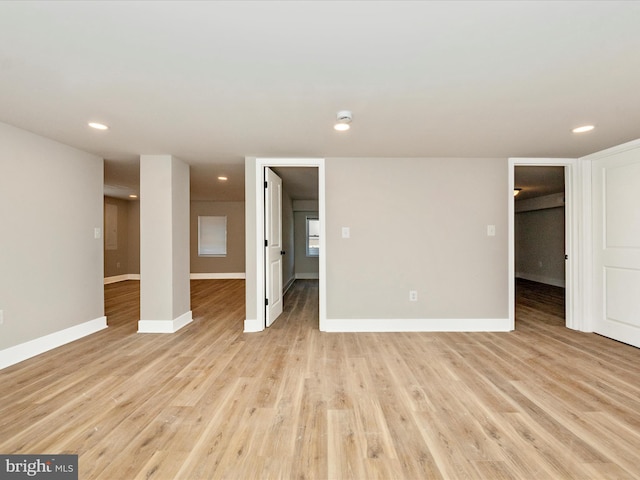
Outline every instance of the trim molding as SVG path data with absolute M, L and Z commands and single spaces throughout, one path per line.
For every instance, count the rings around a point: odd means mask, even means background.
M 265 279 L 264 268 L 265 264 L 264 229 L 264 167 L 318 167 L 318 216 L 320 223 L 319 241 L 321 246 L 326 244 L 325 213 L 326 209 L 325 200 L 325 158 L 272 158 L 256 157 L 254 167 L 255 176 L 253 188 L 256 194 L 255 203 L 255 238 L 247 239 L 250 248 L 255 248 L 255 264 L 248 265 L 251 276 L 255 275 L 254 295 L 248 293 L 247 300 L 257 303 L 250 306 L 251 311 L 255 306 L 256 314 L 260 323 L 259 331 L 265 329 L 265 310 L 263 301 L 265 289 Z M 320 330 L 323 330 L 323 324 L 326 318 L 326 255 L 321 251 L 319 258 L 319 320 Z M 253 322 L 253 320 L 245 320 L 245 327 L 247 322 Z M 251 288 L 251 281 L 246 287 Z M 245 161 L 249 158 L 254 157 L 245 157 Z M 246 258 L 252 258 L 248 254 Z
M 238 272 L 234 273 L 190 273 L 190 279 L 193 280 L 222 279 L 245 279 L 247 275 L 243 272 Z
M 107 328 L 107 317 L 103 316 L 59 331 L 26 342 L 0 351 L 0 369 L 5 368 L 33 357 L 101 330 Z
M 328 332 L 507 332 L 513 330 L 513 325 L 509 318 L 493 319 L 485 319 L 480 318 L 476 319 L 326 319 L 323 331 Z
M 186 325 L 193 321 L 192 315 L 192 311 L 188 311 L 180 316 L 173 320 L 139 320 L 138 325 L 138 333 L 174 333 Z
M 288 280 L 283 289 L 283 296 L 285 295 L 290 288 L 294 285 L 296 278 L 294 275 L 293 277 Z
M 140 280 L 140 274 L 125 274 L 116 276 L 109 277 L 105 277 L 104 280 L 104 285 L 109 284 L 130 280 Z
M 295 275 L 295 279 L 319 279 L 319 275 L 318 271 L 313 273 L 296 273 Z
M 513 193 L 515 170 L 515 166 L 561 166 L 565 168 L 565 252 L 568 256 L 565 266 L 565 324 L 567 328 L 583 330 L 583 325 L 581 324 L 579 307 L 582 303 L 583 259 L 580 213 L 584 207 L 584 203 L 581 179 L 582 172 L 581 163 L 577 159 L 567 158 L 508 158 L 508 189 L 506 193 L 508 197 L 508 278 L 509 316 L 512 323 L 512 328 L 515 328 L 515 209 Z
M 564 279 L 560 279 L 554 278 L 547 276 L 528 273 L 524 273 L 516 272 L 516 278 L 518 278 L 535 282 L 558 287 L 565 288 L 565 284 Z
M 256 319 L 245 319 L 244 324 L 244 333 L 251 333 L 263 331 L 265 328 L 263 324 L 260 320 Z
M 190 280 L 211 279 L 245 279 L 247 275 L 243 272 L 232 272 L 228 273 L 190 273 Z M 124 274 L 121 275 L 104 278 L 104 285 L 130 280 L 141 280 L 140 274 Z

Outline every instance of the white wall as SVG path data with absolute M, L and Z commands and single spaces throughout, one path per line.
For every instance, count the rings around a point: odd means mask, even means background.
M 98 228 L 101 234 L 103 226 L 103 162 L 101 158 L 5 124 L 0 123 L 0 308 L 4 315 L 4 322 L 0 326 L 0 350 L 16 346 L 58 332 L 101 319 L 104 315 L 103 280 L 103 238 L 94 238 L 94 229 Z M 59 338 L 59 343 L 64 343 L 71 337 Z M 45 348 L 54 348 L 50 342 Z

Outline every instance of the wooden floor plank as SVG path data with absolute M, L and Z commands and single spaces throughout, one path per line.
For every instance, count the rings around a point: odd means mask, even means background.
M 139 282 L 129 281 L 105 286 L 105 306 L 109 328 L 0 371 L 0 451 L 4 453 L 78 453 L 82 480 L 105 479 L 318 479 L 628 479 L 640 477 L 640 350 L 593 334 L 571 331 L 564 326 L 563 289 L 522 281 L 517 282 L 516 331 L 505 333 L 328 333 L 318 332 L 318 281 L 296 281 L 285 297 L 283 315 L 265 332 L 244 334 L 244 280 L 195 280 L 191 282 L 193 322 L 174 334 L 138 334 Z

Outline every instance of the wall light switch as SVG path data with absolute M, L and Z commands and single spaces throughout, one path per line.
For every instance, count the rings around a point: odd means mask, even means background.
M 487 236 L 495 236 L 496 234 L 496 229 L 495 225 L 487 225 Z
M 342 238 L 350 238 L 350 227 L 342 227 Z
M 101 238 L 101 228 L 97 227 L 95 228 L 94 229 L 94 238 L 97 239 Z

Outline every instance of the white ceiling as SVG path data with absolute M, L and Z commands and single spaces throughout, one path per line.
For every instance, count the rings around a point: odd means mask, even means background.
M 640 2 L 594 1 L 403 2 L 397 1 L 240 2 L 68 1 L 21 2 L 0 1 L 0 120 L 106 158 L 106 183 L 127 188 L 137 187 L 139 154 L 171 154 L 191 164 L 193 199 L 243 200 L 245 156 L 290 157 L 402 156 L 453 157 L 578 157 L 640 137 Z M 331 128 L 338 109 L 353 110 L 353 129 L 339 134 Z M 570 133 L 573 126 L 594 123 L 597 130 L 583 136 Z M 111 125 L 108 132 L 92 131 L 86 124 L 90 119 Z M 215 178 L 222 173 L 231 179 L 223 186 Z

